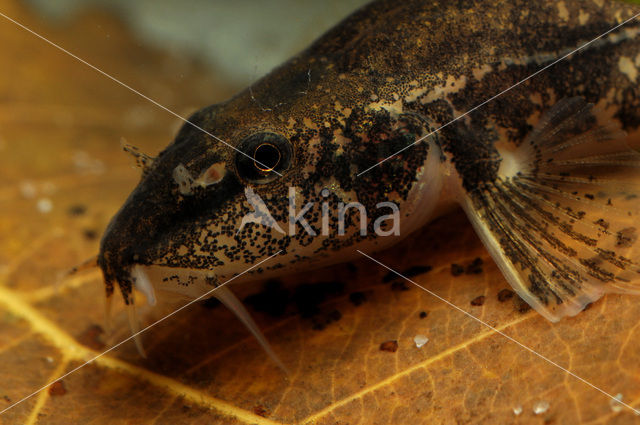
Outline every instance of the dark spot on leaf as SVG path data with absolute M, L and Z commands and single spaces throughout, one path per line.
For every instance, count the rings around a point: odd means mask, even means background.
M 84 229 L 83 231 L 83 235 L 86 239 L 90 240 L 94 240 L 96 239 L 98 235 L 96 231 L 92 229 Z
M 70 206 L 67 211 L 70 216 L 79 216 L 85 214 L 87 210 L 86 206 L 81 204 L 76 204 L 71 206 Z
M 485 300 L 485 296 L 483 295 L 482 295 L 475 298 L 470 302 L 472 306 L 481 306 L 483 305 Z
M 380 350 L 383 351 L 392 352 L 396 352 L 398 348 L 398 344 L 396 340 L 389 340 L 391 341 L 386 341 L 380 344 Z
M 359 292 L 354 292 L 349 295 L 349 299 L 352 304 L 356 306 L 360 305 L 366 301 L 366 296 L 364 292 L 357 291 Z
M 288 303 L 290 299 L 290 294 L 288 290 L 282 288 L 282 283 L 277 280 L 269 280 L 264 285 L 263 290 L 259 293 L 250 295 L 243 300 L 256 311 L 262 312 L 274 317 L 279 317 L 284 314 Z
M 516 310 L 521 313 L 525 313 L 531 310 L 531 306 L 523 300 L 518 296 L 514 298 L 514 305 Z
M 396 273 L 392 272 L 388 272 L 383 278 L 382 281 L 383 283 L 387 283 L 399 278 L 399 277 Z
M 512 298 L 515 294 L 516 293 L 509 289 L 503 289 L 498 293 L 497 297 L 500 302 L 504 302 Z
M 482 270 L 483 261 L 480 257 L 475 259 L 466 268 L 465 273 L 468 274 L 478 274 L 482 273 L 483 269 Z
M 463 274 L 464 272 L 464 267 L 460 266 L 462 265 L 456 264 L 455 263 L 451 265 L 451 272 L 452 276 L 459 276 Z
M 313 322 L 312 329 L 320 331 L 325 329 L 328 325 L 334 322 L 339 321 L 342 317 L 340 311 L 334 309 L 330 312 L 326 314 L 317 316 L 313 318 Z
M 428 316 L 428 312 L 424 311 L 422 311 L 419 313 L 419 317 L 422 319 L 426 318 Z
M 413 266 L 407 269 L 401 273 L 403 275 L 408 278 L 409 278 L 422 274 L 426 273 L 432 270 L 432 267 L 427 265 L 428 266 L 416 265 L 418 266 Z
M 333 310 L 333 311 L 329 313 L 328 318 L 332 321 L 339 321 L 342 317 L 342 315 L 339 310 Z
M 105 344 L 100 338 L 104 331 L 100 325 L 92 324 L 87 327 L 77 338 L 78 342 L 92 349 L 97 350 L 101 350 L 105 348 Z
M 212 309 L 217 307 L 222 304 L 221 303 L 217 298 L 214 297 L 208 298 L 201 303 L 202 307 L 206 309 Z
M 394 291 L 408 291 L 409 289 L 409 287 L 406 282 L 402 281 L 397 281 L 399 282 L 393 282 L 391 286 L 391 289 Z
M 64 395 L 68 392 L 67 391 L 62 380 L 59 380 L 50 385 L 48 391 L 51 396 L 60 396 Z
M 298 287 L 293 294 L 293 299 L 302 317 L 309 317 L 313 316 L 319 312 L 319 305 L 330 295 L 334 295 L 340 293 L 344 290 L 345 284 L 339 281 L 331 281 L 327 282 L 320 282 L 312 284 L 305 284 Z
M 263 406 L 262 405 L 258 405 L 253 408 L 253 413 L 257 415 L 262 417 L 266 417 L 269 415 L 269 411 Z

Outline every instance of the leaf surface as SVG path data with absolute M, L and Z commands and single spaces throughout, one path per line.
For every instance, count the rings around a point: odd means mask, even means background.
M 235 289 L 243 296 L 259 293 L 248 300 L 249 308 L 292 374 L 285 377 L 231 313 L 212 303 L 195 304 L 148 331 L 143 337 L 149 358 L 139 358 L 132 343 L 126 343 L 0 415 L 0 424 L 130 423 L 135 424 L 362 424 L 635 423 L 639 420 L 628 408 L 615 412 L 605 395 L 405 281 L 385 278 L 388 272 L 368 259 L 314 273 L 289 276 L 279 286 L 261 290 L 261 282 Z M 130 158 L 120 152 L 120 137 L 153 156 L 169 142 L 179 125 L 179 120 L 5 20 L 0 21 L 1 50 L 0 85 L 0 312 L 0 409 L 11 405 L 77 367 L 129 335 L 121 306 L 117 308 L 112 338 L 103 332 L 103 283 L 96 269 L 63 280 L 64 272 L 96 253 L 101 232 L 139 178 Z M 461 213 L 455 213 L 375 258 L 401 272 L 419 270 L 413 280 L 594 385 L 632 405 L 640 405 L 640 302 L 631 296 L 607 296 L 576 317 L 552 324 L 524 306 L 513 294 Z M 14 2 L 7 0 L 1 10 L 182 115 L 227 97 L 237 89 L 215 80 L 211 72 L 186 58 L 144 48 L 122 26 L 105 15 L 87 14 L 62 27 L 49 27 Z M 533 406 L 542 400 L 550 403 L 546 412 L 534 415 Z M 164 312 L 143 310 L 146 324 Z M 414 336 L 428 336 L 428 342 L 418 349 Z

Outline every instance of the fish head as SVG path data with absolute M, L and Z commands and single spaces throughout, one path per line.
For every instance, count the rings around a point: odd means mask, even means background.
M 392 244 L 423 222 L 439 189 L 442 158 L 436 142 L 422 143 L 388 161 L 379 162 L 415 141 L 430 128 L 421 116 L 371 106 L 370 95 L 351 88 L 352 84 L 329 72 L 322 81 L 333 80 L 339 97 L 328 95 L 319 83 L 310 77 L 321 72 L 310 65 L 295 64 L 259 82 L 229 101 L 202 109 L 189 118 L 172 143 L 147 165 L 141 180 L 108 227 L 102 240 L 99 258 L 109 293 L 118 285 L 127 302 L 133 286 L 137 286 L 151 298 L 153 294 L 148 285 L 193 299 L 226 280 L 276 276 L 293 270 L 344 261 L 357 255 L 356 249 L 380 248 Z M 246 273 L 256 263 L 276 254 L 276 258 Z

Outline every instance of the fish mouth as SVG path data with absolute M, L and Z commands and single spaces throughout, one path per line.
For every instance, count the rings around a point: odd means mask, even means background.
M 111 333 L 111 310 L 114 279 L 117 282 L 124 298 L 131 335 L 137 350 L 141 357 L 146 358 L 146 354 L 142 342 L 140 334 L 148 328 L 141 329 L 140 322 L 136 309 L 134 294 L 134 288 L 145 296 L 148 305 L 152 307 L 158 305 L 158 295 L 162 294 L 165 301 L 194 300 L 206 296 L 218 287 L 217 278 L 210 272 L 205 273 L 186 269 L 176 269 L 167 267 L 139 264 L 134 264 L 130 267 L 118 268 L 120 278 L 112 279 L 108 268 L 103 268 L 107 288 L 106 309 L 105 313 L 107 330 Z
M 159 299 L 172 301 L 193 300 L 204 296 L 219 286 L 218 276 L 209 270 L 201 270 L 154 265 L 134 264 L 130 269 L 130 278 L 134 288 L 144 295 L 149 305 L 155 306 Z
M 200 299 L 211 297 L 215 297 L 233 313 L 247 328 L 278 367 L 288 374 L 288 369 L 273 350 L 259 328 L 241 302 L 224 283 L 219 283 L 218 276 L 207 270 L 184 269 L 153 265 L 136 264 L 131 267 L 129 276 L 134 288 L 144 295 L 149 305 L 154 306 L 158 301 L 158 296 L 168 297 L 171 302 L 187 300 L 189 301 L 173 312 L 176 312 Z M 141 330 L 133 299 L 127 306 L 129 325 L 136 348 L 142 357 L 146 357 L 140 334 L 158 321 Z M 172 313 L 159 320 L 163 320 Z

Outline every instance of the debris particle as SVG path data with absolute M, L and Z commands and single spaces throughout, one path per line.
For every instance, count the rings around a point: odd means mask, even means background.
M 71 206 L 68 209 L 68 214 L 71 216 L 78 216 L 86 214 L 87 208 L 85 205 L 80 204 L 76 204 Z
M 478 274 L 482 273 L 483 269 L 482 270 L 483 260 L 479 257 L 474 259 L 472 263 L 467 266 L 465 272 L 467 274 Z
M 484 304 L 485 300 L 485 296 L 483 295 L 481 295 L 471 300 L 470 304 L 473 306 L 481 306 Z
M 419 334 L 414 337 L 414 341 L 417 348 L 421 348 L 423 346 L 429 341 L 428 337 L 427 337 L 423 335 Z
M 25 181 L 21 182 L 19 187 L 21 193 L 23 197 L 27 199 L 32 199 L 36 197 L 37 191 L 35 186 L 32 182 L 28 181 Z
M 418 266 L 413 266 L 403 271 L 401 274 L 408 278 L 409 278 L 426 273 L 432 270 L 432 267 L 428 265 L 425 266 L 421 265 L 416 265 Z
M 504 302 L 512 298 L 515 294 L 512 290 L 508 289 L 502 289 L 498 294 L 497 298 L 500 302 Z
M 48 391 L 51 396 L 60 396 L 64 395 L 68 392 L 67 391 L 62 380 L 59 380 L 50 385 Z
M 463 274 L 464 272 L 464 268 L 460 265 L 455 263 L 451 265 L 451 272 L 452 276 L 459 276 Z
M 623 410 L 623 406 L 621 403 L 623 396 L 621 393 L 618 393 L 613 400 L 612 398 L 609 403 L 610 403 L 611 409 L 614 413 L 617 413 Z
M 45 358 L 46 362 L 50 364 L 51 364 L 55 361 L 54 360 L 52 357 L 48 356 L 46 357 Z
M 419 313 L 419 317 L 422 319 L 426 318 L 428 316 L 428 312 L 424 311 L 422 311 Z
M 53 205 L 52 201 L 48 198 L 42 198 L 37 201 L 37 208 L 40 213 L 46 214 L 52 211 Z
M 83 234 L 84 237 L 89 240 L 95 240 L 98 236 L 98 232 L 92 229 L 84 229 Z
M 257 415 L 262 417 L 266 417 L 269 415 L 269 411 L 263 406 L 262 405 L 258 405 L 253 408 L 253 413 Z
M 366 296 L 364 292 L 363 292 L 357 291 L 359 292 L 354 292 L 349 295 L 349 299 L 351 303 L 355 306 L 359 306 L 365 302 L 366 300 Z
M 392 352 L 392 353 L 396 352 L 398 348 L 398 344 L 396 340 L 389 340 L 391 341 L 386 341 L 380 344 L 380 350 L 383 351 Z
M 534 404 L 533 409 L 533 413 L 537 415 L 545 413 L 549 408 L 550 406 L 548 401 L 542 400 Z
M 516 405 L 518 406 L 513 407 L 513 411 L 514 415 L 518 416 L 519 415 L 522 413 L 523 409 L 521 405 Z
M 11 401 L 11 398 L 6 395 L 3 395 L 3 399 L 8 403 L 11 403 L 12 399 Z

